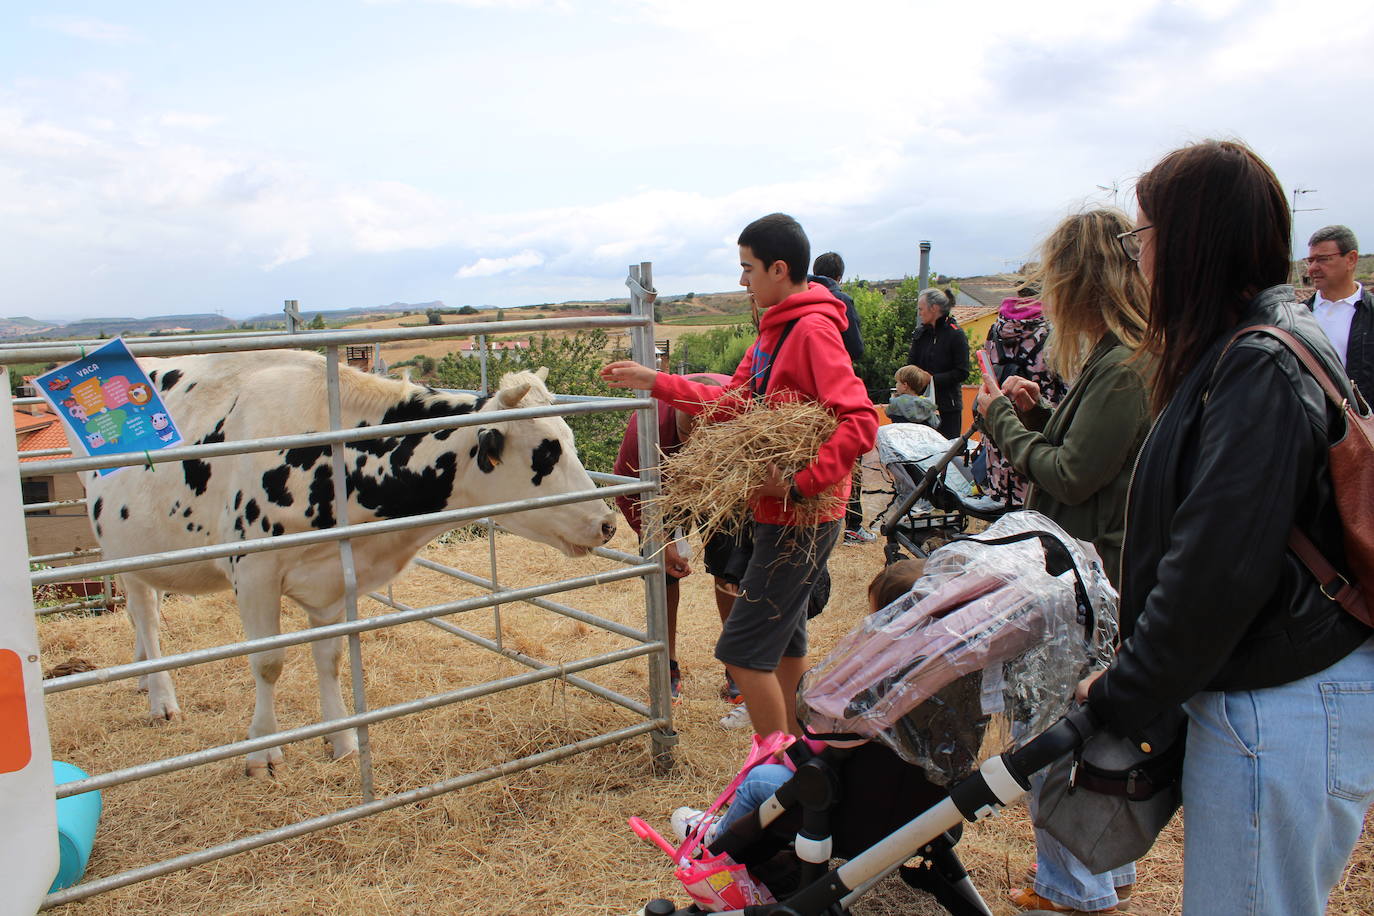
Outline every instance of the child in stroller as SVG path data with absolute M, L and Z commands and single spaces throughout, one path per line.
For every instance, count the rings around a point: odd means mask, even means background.
M 893 483 L 892 499 L 878 517 L 882 521 L 881 532 L 887 539 L 886 552 L 887 562 L 894 562 L 904 551 L 914 557 L 924 557 L 936 546 L 963 533 L 971 518 L 994 522 L 1008 510 L 1004 504 L 984 493 L 976 483 L 972 465 L 966 453 L 973 426 L 955 440 L 947 440 L 937 430 L 921 424 L 895 423 L 879 427 L 877 435 L 877 453 L 880 461 Z
M 727 854 L 770 888 L 782 903 L 746 907 L 742 913 L 841 914 L 851 902 L 895 869 L 911 884 L 929 891 L 955 916 L 990 913 L 953 853 L 960 819 L 977 820 L 1023 794 L 1029 774 L 1062 754 L 1092 730 L 1081 716 L 1046 729 L 1067 706 L 1078 675 L 1090 656 L 1100 659 L 1111 638 L 1114 596 L 1094 555 L 1037 513 L 1017 512 L 995 525 L 983 540 L 968 539 L 942 547 L 926 561 L 905 561 L 879 575 L 869 592 L 877 609 L 807 676 L 799 706 L 810 732 L 833 743 L 868 742 L 816 751 L 812 741 L 797 742 L 788 749 L 792 768 L 756 767 L 707 845 L 711 855 Z M 1015 734 L 1046 734 L 985 763 L 982 772 L 970 772 L 978 757 L 989 713 L 1007 712 Z M 702 912 L 655 901 L 643 912 L 684 915 Z M 683 811 L 674 820 L 704 833 L 707 827 Z M 831 857 L 850 860 L 827 873 Z M 917 854 L 924 860 L 918 868 L 902 864 Z

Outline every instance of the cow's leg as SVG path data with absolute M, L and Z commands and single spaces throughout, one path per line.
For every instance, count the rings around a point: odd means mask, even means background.
M 161 658 L 158 630 L 159 625 L 160 593 L 150 585 L 135 576 L 126 575 L 122 577 L 127 603 L 127 611 L 135 631 L 135 661 L 141 661 Z M 148 691 L 151 721 L 168 721 L 178 719 L 181 715 L 170 673 L 165 670 L 140 676 L 139 687 Z
M 318 677 L 322 722 L 343 717 L 348 713 L 344 705 L 341 690 L 340 672 L 345 638 L 339 637 L 313 642 L 311 646 Z M 355 755 L 358 749 L 357 737 L 354 729 L 345 729 L 329 734 L 328 739 L 332 748 L 332 758 L 337 760 Z M 311 613 L 312 624 L 316 626 L 339 622 L 343 617 L 343 605 L 337 605 L 318 615 Z
M 245 569 L 251 565 L 246 558 L 239 565 L 235 589 L 245 634 L 251 640 L 280 634 L 281 598 L 279 582 L 272 578 L 270 569 L 259 575 L 253 575 Z M 255 680 L 255 708 L 249 731 L 250 739 L 279 731 L 275 712 L 275 685 L 284 664 L 285 650 L 278 648 L 253 653 L 248 657 Z M 269 776 L 285 759 L 279 746 L 248 753 L 245 773 L 251 777 Z

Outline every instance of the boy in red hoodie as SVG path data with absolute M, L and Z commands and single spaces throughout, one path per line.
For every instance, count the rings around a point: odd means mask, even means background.
M 795 693 L 807 663 L 806 612 L 811 590 L 837 538 L 849 490 L 851 470 L 857 458 L 874 446 L 878 416 L 853 368 L 841 336 L 848 323 L 843 305 L 822 285 L 806 281 L 811 247 L 800 225 L 791 217 L 777 212 L 748 224 L 738 239 L 742 275 L 740 279 L 762 317 L 757 338 L 727 385 L 713 388 L 626 361 L 611 362 L 600 373 L 611 387 L 647 390 L 658 399 L 710 421 L 729 419 L 728 402 L 715 403 L 741 388 L 770 401 L 809 400 L 829 408 L 838 420 L 837 429 L 821 447 L 815 461 L 787 480 L 772 466 L 767 481 L 750 493 L 755 549 L 714 654 L 725 664 L 744 697 L 754 730 L 761 735 L 780 730 L 801 734 L 795 711 Z M 837 498 L 832 516 L 813 527 L 798 527 L 793 511 L 794 500 L 814 497 L 829 489 Z

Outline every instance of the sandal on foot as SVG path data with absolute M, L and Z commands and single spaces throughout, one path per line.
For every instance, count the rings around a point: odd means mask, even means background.
M 1012 888 L 1008 896 L 1013 905 L 1020 910 L 1035 910 L 1072 916 L 1110 916 L 1110 914 L 1122 914 L 1125 912 L 1114 906 L 1096 910 L 1081 910 L 1059 904 L 1041 896 L 1031 888 Z
M 1119 901 L 1124 902 L 1131 898 L 1135 886 L 1134 882 L 1122 885 L 1114 887 L 1114 889 Z M 1027 884 L 1033 885 L 1038 877 L 1038 863 L 1032 863 L 1025 872 L 1024 879 Z

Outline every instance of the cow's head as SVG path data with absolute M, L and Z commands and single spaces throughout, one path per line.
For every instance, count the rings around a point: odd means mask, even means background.
M 579 459 L 571 430 L 561 416 L 491 423 L 467 429 L 471 439 L 463 481 L 475 503 L 492 503 L 595 489 Z M 499 523 L 521 536 L 552 545 L 570 556 L 579 556 L 608 541 L 615 531 L 615 515 L 602 500 L 589 501 L 500 515 Z M 498 390 L 482 407 L 482 412 L 553 404 L 553 399 L 544 384 L 546 370 L 505 374 Z

